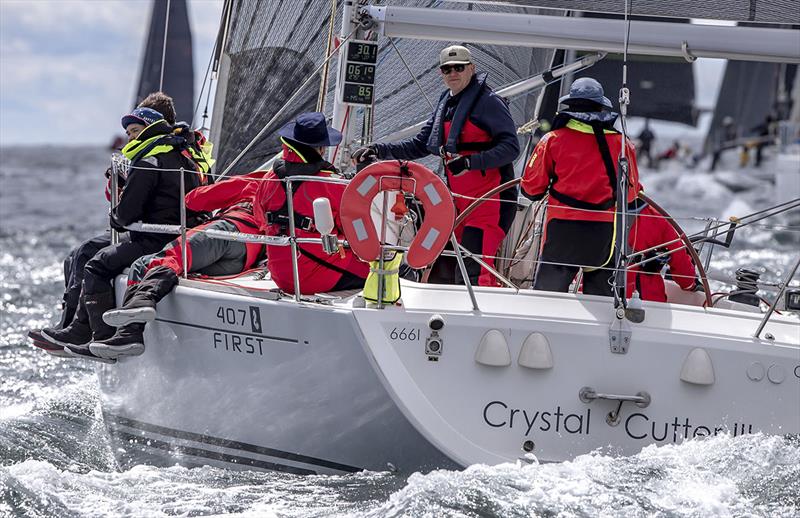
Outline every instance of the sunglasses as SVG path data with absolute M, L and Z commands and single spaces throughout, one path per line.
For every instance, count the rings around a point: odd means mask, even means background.
M 454 65 L 446 65 L 440 66 L 440 70 L 443 75 L 448 75 L 452 70 L 459 73 L 464 71 L 466 66 L 465 64 L 456 64 Z

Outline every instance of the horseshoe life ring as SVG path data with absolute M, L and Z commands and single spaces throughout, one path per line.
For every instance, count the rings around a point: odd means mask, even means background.
M 433 263 L 450 239 L 455 219 L 455 208 L 449 189 L 437 175 L 419 163 L 394 161 L 383 161 L 367 166 L 350 181 L 342 196 L 340 213 L 344 234 L 353 252 L 364 261 L 378 260 L 380 253 L 380 241 L 369 211 L 374 198 L 380 191 L 398 191 L 415 195 L 423 205 L 425 217 L 420 228 L 410 245 L 405 259 L 412 268 L 423 268 Z

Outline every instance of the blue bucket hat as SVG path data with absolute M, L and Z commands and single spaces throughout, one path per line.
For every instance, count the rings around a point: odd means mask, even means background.
M 148 126 L 159 120 L 164 119 L 164 116 L 159 112 L 153 109 L 141 107 L 135 109 L 129 114 L 122 117 L 121 122 L 123 129 L 125 129 L 131 124 L 140 124 L 146 126 Z
M 588 77 L 583 77 L 576 80 L 571 84 L 569 94 L 559 98 L 559 103 L 561 103 L 569 105 L 571 101 L 580 100 L 586 100 L 591 101 L 610 109 L 614 107 L 611 102 L 604 94 L 604 90 L 601 84 L 595 79 Z
M 333 146 L 339 144 L 342 139 L 342 133 L 328 126 L 324 114 L 318 112 L 302 113 L 294 120 L 283 126 L 277 133 L 281 136 L 311 147 Z

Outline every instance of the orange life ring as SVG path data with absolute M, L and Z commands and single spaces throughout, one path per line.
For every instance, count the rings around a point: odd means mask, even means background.
M 353 252 L 364 261 L 378 260 L 380 252 L 380 241 L 371 217 L 370 210 L 374 197 L 381 191 L 398 191 L 415 195 L 420 201 L 424 209 L 425 217 L 406 255 L 406 262 L 413 268 L 423 268 L 433 263 L 449 241 L 455 221 L 455 207 L 449 189 L 437 175 L 419 163 L 395 161 L 382 161 L 367 166 L 350 181 L 342 196 L 340 213 L 344 234 Z

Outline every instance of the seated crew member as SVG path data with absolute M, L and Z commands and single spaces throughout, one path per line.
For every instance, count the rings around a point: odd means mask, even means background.
M 627 296 L 631 297 L 634 290 L 638 291 L 642 300 L 667 302 L 664 280 L 660 274 L 664 264 L 668 265 L 671 278 L 684 290 L 692 290 L 697 288 L 695 267 L 690 256 L 682 244 L 676 231 L 659 213 L 649 206 L 645 206 L 636 217 L 629 234 L 629 245 L 634 253 L 630 259 L 635 263 L 648 259 L 653 259 L 641 265 L 629 268 L 627 275 Z M 635 252 L 646 250 L 663 244 L 663 246 L 642 255 Z M 670 255 L 660 256 L 667 251 L 673 251 Z
M 288 235 L 289 219 L 285 182 L 276 180 L 299 175 L 315 175 L 328 178 L 336 174 L 336 168 L 321 157 L 325 147 L 337 145 L 342 139 L 341 133 L 326 125 L 324 114 L 317 112 L 301 114 L 278 131 L 283 147 L 282 158 L 276 161 L 271 171 L 265 175 L 255 195 L 254 204 L 255 215 L 262 233 L 272 236 Z M 350 250 L 342 249 L 339 254 L 327 255 L 319 244 L 299 244 L 297 259 L 301 294 L 310 294 L 363 287 L 369 268 L 368 264 L 359 260 Z M 297 237 L 320 237 L 313 224 L 313 201 L 317 198 L 324 197 L 329 199 L 334 219 L 335 229 L 339 237 L 344 238 L 338 210 L 345 185 L 339 184 L 303 181 L 293 183 L 293 204 L 296 233 Z M 294 293 L 291 247 L 267 245 L 268 267 L 272 280 L 285 292 Z
M 455 197 L 456 209 L 461 211 L 492 189 L 514 178 L 513 163 L 520 151 L 514 123 L 505 101 L 486 84 L 487 74 L 476 74 L 470 51 L 463 46 L 449 46 L 440 52 L 440 70 L 447 90 L 441 94 L 437 107 L 427 122 L 415 137 L 397 143 L 377 143 L 355 151 L 352 158 L 360 163 L 370 158 L 411 160 L 430 155 L 440 155 L 445 162 L 448 185 L 453 193 L 467 198 Z M 518 191 L 514 187 L 494 196 L 474 210 L 455 231 L 458 242 L 471 252 L 484 255 L 483 261 L 492 266 L 499 247 L 513 221 Z M 471 282 L 484 286 L 499 285 L 493 275 L 474 261 L 465 258 Z M 456 283 L 463 283 L 460 270 L 454 272 Z
M 195 170 L 195 163 L 182 153 L 187 144 L 183 137 L 173 134 L 173 127 L 165 121 L 160 113 L 148 108 L 139 108 L 122 118 L 122 125 L 132 139 L 121 151 L 132 163 L 119 203 L 110 215 L 111 226 L 120 231 L 126 231 L 125 226 L 141 220 L 145 223 L 162 224 L 180 224 L 180 168 L 184 169 L 184 180 L 187 192 L 199 184 L 200 177 Z M 113 335 L 114 329 L 103 322 L 102 314 L 114 306 L 112 283 L 114 278 L 139 257 L 158 251 L 171 239 L 170 235 L 135 231 L 130 233 L 129 240 L 105 247 L 96 253 L 85 265 L 79 304 L 72 322 L 65 329 L 44 328 L 41 334 L 47 341 L 67 348 L 74 354 L 91 356 L 88 346 L 92 339 L 101 340 Z
M 71 323 L 78 305 L 85 264 L 90 259 L 98 252 L 111 244 L 111 233 L 107 231 L 83 242 L 71 250 L 64 261 L 64 272 L 65 288 L 62 298 L 62 310 L 60 319 L 53 329 L 62 329 Z M 137 108 L 150 108 L 163 115 L 165 120 L 171 125 L 175 125 L 176 116 L 173 99 L 169 96 L 162 92 L 153 92 L 148 95 L 138 104 Z M 203 137 L 195 133 L 195 144 L 189 147 L 192 156 L 203 172 L 207 173 L 213 162 L 210 158 L 210 150 Z M 41 329 L 33 329 L 28 334 L 34 345 L 54 354 L 59 355 L 67 355 L 64 351 L 62 346 L 50 342 L 41 335 Z M 108 179 L 106 190 L 106 197 L 110 202 L 110 179 L 111 167 L 105 172 Z M 128 141 L 135 137 L 139 128 L 132 124 L 128 132 Z M 129 235 L 126 233 L 119 235 L 120 241 L 128 241 Z M 120 176 L 119 182 L 120 190 L 124 185 L 124 177 Z
M 605 96 L 601 84 L 594 79 L 585 77 L 575 80 L 570 88 L 569 94 L 558 100 L 568 108 L 555 116 L 552 131 L 544 135 L 535 148 L 526 166 L 521 185 L 525 195 L 535 201 L 549 195 L 543 243 L 533 289 L 566 292 L 580 267 L 584 268 L 583 293 L 612 296 L 611 280 L 612 270 L 602 269 L 612 261 L 617 181 L 616 165 L 622 144 L 622 135 L 612 127 L 619 114 L 612 111 L 611 101 Z M 638 190 L 638 174 L 633 143 L 626 141 L 626 154 L 630 164 L 628 202 L 635 200 Z
M 186 243 L 188 272 L 215 276 L 236 274 L 251 268 L 263 257 L 264 245 L 257 243 L 248 243 L 210 238 L 204 231 L 209 229 L 256 234 L 259 230 L 253 213 L 252 200 L 262 178 L 268 171 L 257 171 L 250 174 L 228 179 L 215 184 L 196 188 L 186 196 L 186 209 L 201 212 L 206 212 L 221 209 L 210 221 L 187 231 Z M 108 310 L 104 316 L 105 323 L 117 326 L 115 334 L 108 339 L 92 342 L 89 346 L 90 352 L 96 357 L 109 359 L 142 354 L 145 350 L 143 335 L 145 323 L 155 319 L 157 303 L 172 291 L 179 282 L 179 276 L 184 273 L 181 247 L 182 237 L 167 244 L 160 252 L 139 258 L 131 266 L 128 276 L 128 284 L 122 308 Z

